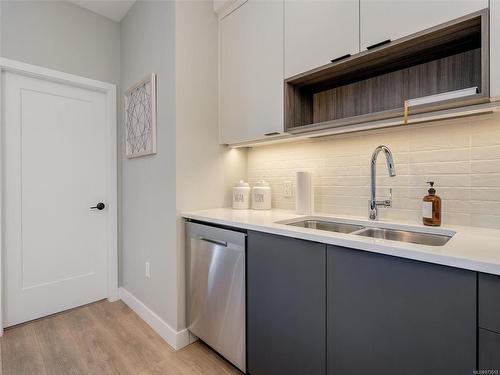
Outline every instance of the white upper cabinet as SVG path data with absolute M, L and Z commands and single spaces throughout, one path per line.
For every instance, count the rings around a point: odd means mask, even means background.
M 221 12 L 225 9 L 229 7 L 230 7 L 233 2 L 232 0 L 214 0 L 213 3 L 213 8 L 215 13 L 219 13 Z
M 213 0 L 213 7 L 214 11 L 218 16 L 219 20 L 220 20 L 229 14 L 240 6 L 248 0 Z
M 288 78 L 295 75 L 329 63 L 333 59 L 349 54 L 359 53 L 359 0 L 285 0 L 285 77 Z
M 274 1 L 249 0 L 220 21 L 219 28 L 220 38 L 219 43 L 220 85 L 219 122 L 221 143 L 230 144 L 265 138 L 267 134 L 284 131 L 283 117 L 283 1 Z
M 361 24 L 360 28 L 361 32 L 360 44 L 362 52 L 367 47 L 389 39 L 394 40 L 425 29 L 451 20 L 488 7 L 488 0 L 372 0 L 360 0 L 360 20 Z
M 500 100 L 500 25 L 500 0 L 491 0 L 490 3 L 490 96 L 496 100 Z

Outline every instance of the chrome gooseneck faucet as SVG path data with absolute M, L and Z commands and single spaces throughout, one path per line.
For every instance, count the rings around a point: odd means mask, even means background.
M 392 153 L 388 147 L 384 145 L 379 145 L 374 151 L 372 155 L 371 162 L 371 192 L 369 206 L 369 219 L 376 220 L 378 215 L 378 206 L 388 207 L 392 206 L 392 189 L 390 189 L 390 198 L 386 200 L 380 201 L 376 201 L 376 166 L 378 154 L 382 151 L 384 152 L 386 159 L 389 176 L 392 177 L 396 176 L 395 168 Z

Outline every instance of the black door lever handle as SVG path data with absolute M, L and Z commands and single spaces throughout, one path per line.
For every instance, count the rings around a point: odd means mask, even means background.
M 105 204 L 101 202 L 99 202 L 96 206 L 92 207 L 89 208 L 92 209 L 103 210 L 105 208 Z

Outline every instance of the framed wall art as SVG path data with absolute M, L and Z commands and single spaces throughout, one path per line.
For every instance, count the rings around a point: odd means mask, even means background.
M 126 157 L 133 158 L 148 155 L 156 154 L 156 76 L 154 72 L 127 90 L 124 95 L 124 108 L 125 112 L 124 121 L 125 127 Z

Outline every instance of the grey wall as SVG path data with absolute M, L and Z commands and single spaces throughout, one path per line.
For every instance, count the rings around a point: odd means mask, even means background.
M 157 155 L 133 159 L 122 159 L 122 222 L 121 233 L 122 253 L 121 264 L 122 286 L 155 312 L 175 330 L 177 323 L 177 309 L 176 201 L 175 164 L 176 150 L 175 99 L 175 3 L 170 1 L 138 1 L 121 22 L 121 87 L 125 89 L 141 79 L 147 74 L 153 72 L 157 74 Z M 151 262 L 151 279 L 145 278 L 145 262 Z M 121 146 L 125 145 L 122 138 Z
M 1 49 L 0 54 L 5 57 L 78 75 L 111 83 L 118 84 L 120 77 L 120 28 L 118 23 L 79 7 L 65 1 L 34 1 L 0 0 L 1 13 Z

